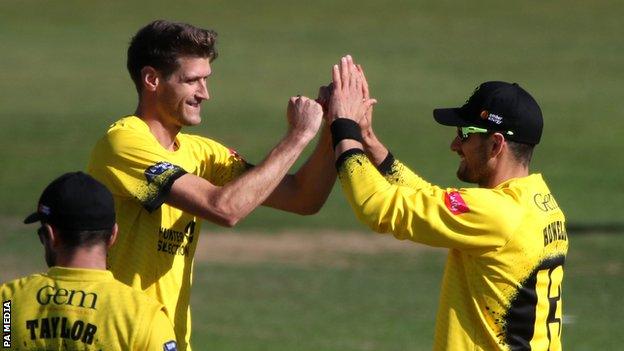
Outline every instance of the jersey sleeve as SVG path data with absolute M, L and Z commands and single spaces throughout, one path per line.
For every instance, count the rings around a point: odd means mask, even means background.
M 432 246 L 462 249 L 474 249 L 489 250 L 504 246 L 508 240 L 509 234 L 518 223 L 515 217 L 505 215 L 506 211 L 512 211 L 511 204 L 503 194 L 487 189 L 443 189 L 420 180 L 409 182 L 404 185 L 392 183 L 382 176 L 361 150 L 354 149 L 346 152 L 337 161 L 338 173 L 342 188 L 357 217 L 374 231 L 382 233 L 391 233 L 397 238 L 403 240 L 407 239 Z
M 389 183 L 409 187 L 415 189 L 425 188 L 431 186 L 428 182 L 416 174 L 392 155 L 390 152 L 384 161 L 377 167 L 379 171 Z
M 140 348 L 141 350 L 152 351 L 177 351 L 177 344 L 173 327 L 170 320 L 166 316 L 165 312 L 161 309 L 154 317 L 149 328 L 147 340 L 144 348 Z
M 186 173 L 180 166 L 167 162 L 166 150 L 153 147 L 154 141 L 149 139 L 149 135 L 129 129 L 116 128 L 113 126 L 106 136 L 97 143 L 91 155 L 88 168 L 88 172 L 97 179 L 104 183 L 113 194 L 120 197 L 133 197 L 139 200 L 145 209 L 151 212 L 160 207 L 164 202 L 166 196 L 169 192 L 174 181 Z
M 218 186 L 222 186 L 235 179 L 253 166 L 245 161 L 235 150 L 226 147 L 216 142 L 211 142 L 205 145 L 205 155 L 204 159 L 210 160 L 211 164 L 205 167 L 202 176 L 213 184 Z

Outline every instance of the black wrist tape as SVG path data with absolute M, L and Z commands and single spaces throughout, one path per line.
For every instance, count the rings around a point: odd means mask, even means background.
M 333 148 L 335 149 L 338 143 L 343 140 L 348 139 L 359 141 L 361 144 L 363 140 L 360 127 L 358 123 L 350 119 L 344 118 L 339 118 L 331 123 L 330 129 L 332 134 Z
M 383 175 L 389 174 L 392 169 L 392 165 L 393 165 L 395 159 L 391 152 L 389 151 L 388 150 L 388 154 L 386 157 L 377 167 L 378 171 Z

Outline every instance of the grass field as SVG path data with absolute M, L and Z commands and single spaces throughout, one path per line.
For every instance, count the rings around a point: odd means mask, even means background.
M 203 105 L 204 123 L 190 131 L 212 137 L 236 149 L 253 162 L 259 162 L 285 131 L 284 111 L 289 95 L 315 95 L 318 86 L 329 81 L 330 66 L 348 52 L 365 66 L 373 95 L 380 101 L 375 113 L 375 129 L 396 156 L 432 182 L 450 186 L 463 186 L 454 178 L 458 158 L 448 150 L 454 131 L 434 124 L 430 114 L 434 107 L 461 105 L 475 86 L 485 80 L 517 81 L 534 95 L 541 104 L 545 118 L 544 137 L 535 154 L 533 167 L 545 176 L 570 222 L 588 230 L 612 223 L 612 236 L 595 230 L 589 235 L 573 236 L 564 285 L 566 315 L 574 317 L 563 333 L 566 350 L 616 350 L 623 340 L 618 323 L 624 309 L 616 302 L 624 289 L 622 260 L 624 212 L 616 201 L 624 195 L 624 156 L 620 134 L 624 127 L 622 93 L 624 52 L 621 0 L 503 2 L 491 0 L 470 1 L 321 1 L 310 2 L 221 0 L 217 1 L 80 1 L 7 0 L 0 2 L 0 43 L 3 50 L 0 68 L 0 146 L 3 169 L 0 173 L 0 248 L 1 280 L 42 268 L 43 260 L 33 229 L 19 224 L 24 215 L 33 209 L 42 187 L 61 172 L 84 168 L 92 145 L 112 121 L 135 110 L 136 96 L 125 69 L 125 50 L 130 37 L 141 25 L 160 17 L 214 28 L 220 33 L 219 54 L 210 83 L 212 99 Z M 361 252 L 356 250 L 305 263 L 288 260 L 233 261 L 197 260 L 194 293 L 195 344 L 223 350 L 430 350 L 438 288 L 445 255 L 437 251 Z M 312 229 L 362 231 L 337 187 L 317 216 L 301 217 L 261 208 L 240 224 L 240 230 L 268 233 L 302 231 L 313 237 Z
M 192 300 L 194 344 L 197 350 L 273 351 L 290 350 L 303 351 L 430 350 L 445 252 L 371 233 L 343 232 L 309 232 L 268 234 L 222 232 L 202 237 L 196 262 Z M 565 323 L 563 331 L 564 349 L 578 351 L 617 350 L 624 340 L 619 330 L 624 308 L 619 302 L 624 276 L 624 265 L 621 258 L 624 236 L 596 233 L 592 235 L 572 236 L 563 289 Z M 43 252 L 33 233 L 17 230 L 6 237 L 12 244 L 0 247 L 3 267 L 0 282 L 44 269 Z
M 534 168 L 544 173 L 572 223 L 624 222 L 619 206 L 607 206 L 608 200 L 624 194 L 621 143 L 618 133 L 624 129 L 620 99 L 624 72 L 619 68 L 624 58 L 624 46 L 619 38 L 621 5 L 618 1 L 564 1 L 504 3 L 489 1 L 462 3 L 447 1 L 321 1 L 294 4 L 290 2 L 204 1 L 71 1 L 51 2 L 29 0 L 0 2 L 0 29 L 2 33 L 3 59 L 0 69 L 0 118 L 3 124 L 0 137 L 4 171 L 0 173 L 0 214 L 19 215 L 30 209 L 40 188 L 61 171 L 84 168 L 93 143 L 112 121 L 135 110 L 135 93 L 125 70 L 125 49 L 131 35 L 149 20 L 164 17 L 216 28 L 220 34 L 220 57 L 215 63 L 210 85 L 212 100 L 204 105 L 204 123 L 191 131 L 210 136 L 236 149 L 253 162 L 259 162 L 285 130 L 284 114 L 287 97 L 298 94 L 316 95 L 317 87 L 329 80 L 330 67 L 345 53 L 352 53 L 367 69 L 373 95 L 379 99 L 375 120 L 377 132 L 396 155 L 432 182 L 451 186 L 460 185 L 453 176 L 458 159 L 448 149 L 454 131 L 434 124 L 430 114 L 434 107 L 460 105 L 479 82 L 494 79 L 517 81 L 534 94 L 543 107 L 546 120 L 544 138 L 535 155 Z M 303 219 L 273 211 L 259 211 L 243 223 L 243 227 L 268 229 L 319 226 L 347 229 L 358 227 L 337 190 L 318 216 Z

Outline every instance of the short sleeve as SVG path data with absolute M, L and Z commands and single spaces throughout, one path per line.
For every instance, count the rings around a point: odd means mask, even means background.
M 88 168 L 89 173 L 104 184 L 116 197 L 133 197 L 139 200 L 145 209 L 151 212 L 161 206 L 169 192 L 174 181 L 186 173 L 184 169 L 178 165 L 168 162 L 167 151 L 157 145 L 151 134 L 128 128 L 122 128 L 114 125 L 105 136 L 99 140 L 92 152 Z
M 170 320 L 167 317 L 164 310 L 160 310 L 154 317 L 151 323 L 151 327 L 148 331 L 149 336 L 148 336 L 145 348 L 140 348 L 149 351 L 177 351 L 177 344 L 173 327 Z
M 212 160 L 212 164 L 207 167 L 202 175 L 205 179 L 218 186 L 222 186 L 235 179 L 253 166 L 245 161 L 246 160 L 234 150 L 215 142 L 211 141 L 205 146 L 206 152 L 210 154 L 205 156 L 205 159 Z

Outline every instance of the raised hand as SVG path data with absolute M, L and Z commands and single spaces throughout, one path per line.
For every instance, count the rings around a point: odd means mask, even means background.
M 331 83 L 326 86 L 323 86 L 319 87 L 318 98 L 317 96 L 316 102 L 317 102 L 322 106 L 323 110 L 323 118 L 327 121 L 325 122 L 329 122 L 328 117 L 329 108 L 330 100 L 333 89 L 333 83 Z
M 373 134 L 372 127 L 372 120 L 373 108 L 374 104 L 371 104 L 365 112 L 363 118 L 359 122 L 364 138 L 366 138 L 367 134 Z M 369 88 L 362 66 L 359 64 L 356 65 L 357 70 L 360 74 L 362 81 L 362 89 L 363 95 L 365 100 L 370 100 L 370 95 Z
M 289 99 L 287 110 L 287 116 L 289 127 L 289 131 L 295 133 L 299 134 L 308 140 L 313 138 L 316 134 L 320 126 L 323 115 L 323 109 L 320 104 L 313 100 L 303 96 L 296 96 Z
M 348 55 L 341 58 L 340 65 L 333 65 L 332 76 L 332 82 L 334 86 L 330 100 L 328 115 L 329 120 L 332 121 L 338 118 L 347 118 L 358 122 L 365 117 L 366 111 L 377 101 L 366 96 L 369 88 L 364 86 L 365 80 L 362 71 L 355 65 L 351 56 Z

